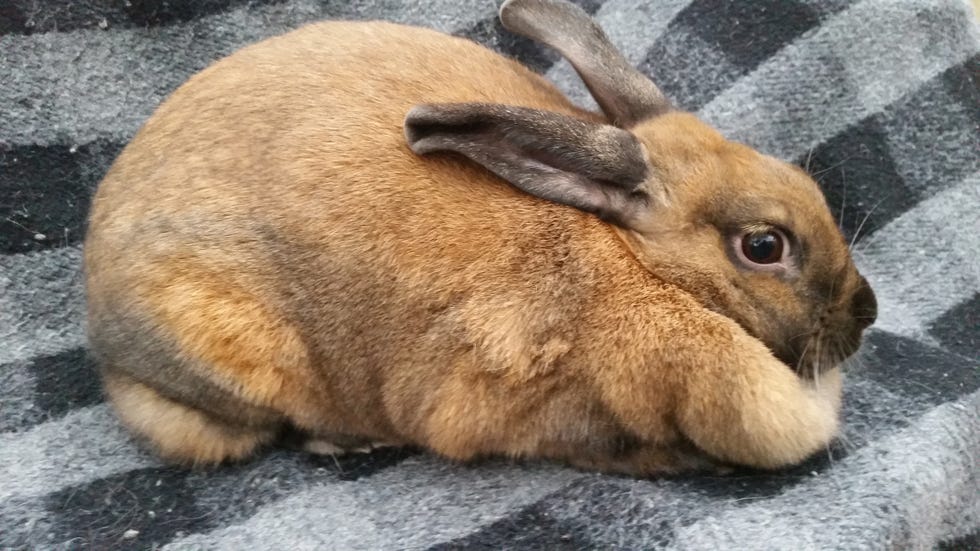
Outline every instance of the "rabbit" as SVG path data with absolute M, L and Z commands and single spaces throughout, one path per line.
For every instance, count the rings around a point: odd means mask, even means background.
M 334 454 L 385 446 L 415 446 L 459 463 L 489 457 L 555 462 L 575 468 L 644 477 L 745 466 L 769 470 L 797 464 L 828 444 L 838 433 L 843 361 L 855 351 L 876 314 L 874 293 L 856 268 L 819 188 L 804 171 L 725 138 L 698 118 L 675 108 L 652 81 L 629 65 L 590 15 L 565 0 L 508 0 L 499 9 L 504 27 L 559 51 L 575 67 L 603 112 L 578 108 L 542 76 L 471 41 L 431 30 L 385 22 L 317 22 L 244 48 L 197 73 L 162 103 L 112 165 L 94 195 L 84 247 L 88 337 L 109 401 L 125 426 L 164 460 L 189 467 L 245 460 L 297 433 L 309 451 Z

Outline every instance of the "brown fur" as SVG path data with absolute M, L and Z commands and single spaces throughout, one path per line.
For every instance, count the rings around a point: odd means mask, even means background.
M 169 459 L 198 464 L 245 457 L 287 423 L 316 435 L 346 435 L 398 445 L 414 443 L 460 461 L 488 454 L 553 458 L 587 468 L 642 474 L 682 471 L 724 461 L 769 468 L 797 462 L 826 444 L 836 431 L 840 386 L 839 369 L 802 379 L 769 352 L 784 336 L 783 320 L 794 328 L 825 306 L 825 297 L 809 297 L 809 288 L 738 271 L 724 255 L 715 221 L 761 210 L 811 238 L 812 270 L 831 270 L 840 304 L 848 301 L 858 277 L 815 185 L 801 174 L 723 138 L 690 115 L 671 112 L 632 129 L 648 151 L 667 204 L 635 228 L 614 227 L 578 210 L 532 198 L 462 157 L 445 154 L 420 157 L 408 150 L 401 126 L 406 113 L 419 103 L 462 102 L 507 103 L 603 123 L 603 117 L 578 109 L 540 76 L 469 41 L 426 30 L 385 23 L 319 23 L 244 49 L 196 75 L 164 103 L 120 156 L 96 193 L 85 250 L 91 343 L 104 371 L 107 390 L 123 421 Z

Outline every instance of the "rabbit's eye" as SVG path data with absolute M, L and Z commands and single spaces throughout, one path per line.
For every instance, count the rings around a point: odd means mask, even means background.
M 764 231 L 745 234 L 741 239 L 741 251 L 745 258 L 753 263 L 765 265 L 777 263 L 782 259 L 784 250 L 784 237 L 780 232 L 774 231 Z

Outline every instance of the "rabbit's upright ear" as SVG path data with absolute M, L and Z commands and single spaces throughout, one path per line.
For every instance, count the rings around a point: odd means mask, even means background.
M 472 159 L 520 189 L 536 196 L 580 209 L 622 226 L 631 227 L 645 211 L 651 198 L 644 185 L 650 172 L 644 148 L 632 133 L 613 126 L 588 122 L 564 115 L 536 109 L 479 103 L 418 105 L 410 110 L 405 121 L 405 134 L 410 147 L 417 155 L 440 151 L 454 151 Z
M 504 27 L 511 31 L 528 37 L 558 50 L 574 67 L 612 124 L 625 128 L 632 126 L 643 120 L 668 111 L 671 107 L 669 101 L 652 81 L 633 67 L 615 47 L 601 28 L 582 8 L 566 0 L 508 0 L 501 5 L 499 17 Z

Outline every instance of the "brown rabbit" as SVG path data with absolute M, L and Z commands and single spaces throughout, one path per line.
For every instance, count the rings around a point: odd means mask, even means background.
M 841 377 L 838 364 L 854 351 L 875 314 L 875 297 L 855 267 L 818 187 L 801 170 L 726 139 L 691 115 L 674 110 L 653 83 L 631 68 L 582 9 L 561 0 L 511 0 L 500 9 L 505 27 L 554 47 L 573 63 L 605 114 L 579 110 L 541 76 L 472 42 L 424 29 L 379 22 L 324 22 L 243 49 L 191 78 L 163 104 L 115 162 L 96 194 L 85 248 L 90 340 L 112 402 L 124 423 L 170 461 L 201 465 L 246 457 L 288 430 L 310 435 L 309 449 L 332 453 L 376 443 L 418 445 L 460 461 L 484 455 L 555 459 L 586 468 L 646 475 L 735 463 L 770 469 L 800 461 L 827 444 L 837 432 Z

